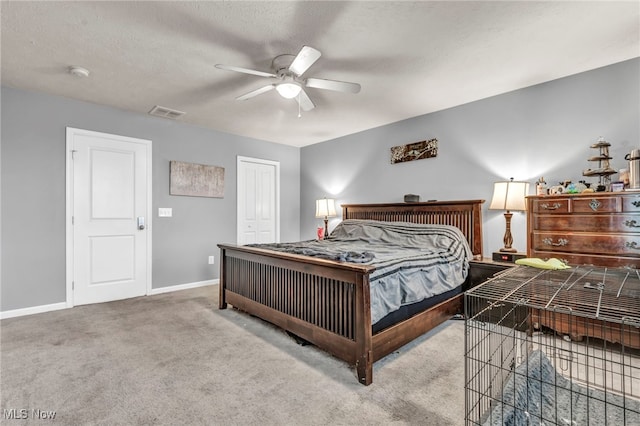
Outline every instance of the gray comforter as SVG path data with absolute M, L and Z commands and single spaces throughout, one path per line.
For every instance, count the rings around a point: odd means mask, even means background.
M 377 268 L 370 276 L 371 306 L 372 324 L 404 305 L 414 303 L 456 288 L 465 281 L 468 271 L 469 261 L 472 257 L 471 251 L 465 237 L 457 227 L 442 225 L 428 225 L 400 222 L 388 222 L 357 220 L 345 220 L 338 225 L 326 240 L 313 240 L 291 243 L 259 244 L 251 245 L 256 247 L 341 261 L 373 265 Z

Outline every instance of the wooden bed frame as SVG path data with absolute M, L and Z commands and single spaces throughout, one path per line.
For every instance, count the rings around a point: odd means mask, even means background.
M 462 311 L 463 295 L 459 295 L 373 334 L 371 321 L 369 277 L 376 267 L 359 264 L 340 262 L 244 246 L 220 244 L 221 260 L 219 309 L 224 309 L 229 305 L 265 320 L 310 342 L 327 352 L 355 366 L 359 382 L 368 385 L 372 383 L 373 363 Z M 342 205 L 343 219 L 360 219 L 453 225 L 459 227 L 469 242 L 475 259 L 482 259 L 482 230 L 481 207 L 484 200 L 467 200 L 442 202 Z

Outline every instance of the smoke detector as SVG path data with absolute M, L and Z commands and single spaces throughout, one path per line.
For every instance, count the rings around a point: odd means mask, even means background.
M 90 72 L 88 69 L 82 67 L 76 66 L 71 66 L 68 68 L 68 72 L 74 76 L 83 78 L 89 76 Z

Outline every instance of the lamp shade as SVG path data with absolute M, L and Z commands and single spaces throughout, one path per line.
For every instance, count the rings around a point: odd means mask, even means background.
M 325 198 L 316 200 L 316 211 L 315 218 L 329 217 L 333 217 L 337 215 L 335 205 L 335 199 L 330 199 Z
M 494 183 L 493 197 L 489 209 L 505 210 L 510 211 L 522 211 L 526 210 L 526 197 L 529 191 L 529 183 L 510 180 Z

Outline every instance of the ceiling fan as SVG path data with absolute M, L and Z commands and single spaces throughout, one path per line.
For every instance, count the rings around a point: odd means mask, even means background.
M 236 100 L 246 100 L 274 89 L 283 97 L 287 99 L 296 99 L 301 109 L 307 112 L 316 106 L 305 91 L 305 87 L 352 93 L 358 93 L 361 88 L 360 84 L 355 83 L 309 77 L 304 79 L 302 75 L 321 57 L 321 52 L 309 46 L 303 46 L 297 55 L 287 54 L 280 55 L 274 58 L 271 65 L 272 72 L 266 72 L 228 65 L 216 64 L 216 68 L 275 79 L 274 82 L 237 97 Z

